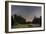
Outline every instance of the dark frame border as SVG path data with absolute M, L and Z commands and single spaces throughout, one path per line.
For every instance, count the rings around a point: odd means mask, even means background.
M 28 2 L 16 1 L 5 1 L 5 33 L 15 33 L 26 32 L 36 32 L 41 31 L 45 31 L 45 3 L 35 2 Z M 9 13 L 8 8 L 8 4 L 9 2 L 16 3 L 25 3 L 36 4 L 43 4 L 44 6 L 44 29 L 42 30 L 38 30 L 26 31 L 22 31 L 10 32 L 8 30 L 8 11 Z

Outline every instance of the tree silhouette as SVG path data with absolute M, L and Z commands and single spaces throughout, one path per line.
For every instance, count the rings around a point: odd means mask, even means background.
M 41 15 L 40 18 L 38 18 L 35 16 L 32 22 L 34 24 L 40 24 L 41 27 Z
M 40 24 L 41 27 L 41 15 L 40 18 L 37 18 L 35 15 L 33 21 L 31 22 L 26 22 L 26 18 L 25 20 L 22 16 L 14 15 L 12 17 L 11 15 L 11 25 L 14 26 L 12 25 L 23 24 Z M 14 19 L 13 17 L 14 16 Z
M 25 19 L 24 18 L 20 16 L 14 15 L 14 24 L 24 24 L 25 23 Z
M 14 24 L 14 20 L 12 15 L 11 17 L 11 24 L 13 27 Z

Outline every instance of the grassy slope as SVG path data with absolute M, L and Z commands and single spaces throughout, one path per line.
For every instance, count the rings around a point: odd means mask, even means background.
M 15 26 L 14 24 L 13 28 L 29 28 L 33 26 L 29 24 L 18 24 Z

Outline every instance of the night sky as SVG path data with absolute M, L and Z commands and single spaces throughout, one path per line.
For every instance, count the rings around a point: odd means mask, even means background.
M 12 5 L 11 8 L 11 14 L 12 16 L 16 14 L 16 15 L 24 17 L 27 21 L 31 21 L 32 20 L 34 16 L 39 17 L 41 16 L 41 7 L 39 6 L 22 6 Z

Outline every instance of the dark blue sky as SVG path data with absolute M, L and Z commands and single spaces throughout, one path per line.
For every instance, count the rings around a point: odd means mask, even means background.
M 33 16 L 40 17 L 41 15 L 41 7 L 35 6 L 22 6 L 12 5 L 11 8 L 11 15 L 15 15 L 16 14 L 22 16 L 26 17 L 25 16 L 27 17 L 29 16 Z

